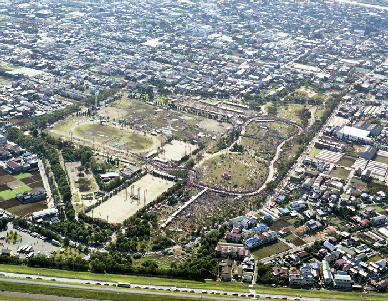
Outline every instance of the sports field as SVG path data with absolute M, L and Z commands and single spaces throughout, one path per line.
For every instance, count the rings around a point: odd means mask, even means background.
M 179 161 L 183 156 L 188 155 L 198 148 L 198 146 L 183 142 L 184 141 L 173 140 L 163 146 L 163 155 L 162 157 L 168 160 Z
M 150 202 L 154 200 L 161 194 L 169 188 L 174 185 L 174 182 L 164 180 L 161 178 L 147 174 L 138 181 L 133 184 L 135 197 L 131 198 L 131 187 L 127 187 L 127 192 L 123 190 L 97 207 L 93 211 L 93 216 L 115 223 L 120 223 Z M 140 188 L 140 199 L 135 198 L 138 194 L 138 188 Z M 92 217 L 92 211 L 86 214 Z M 145 200 L 143 199 L 145 194 Z

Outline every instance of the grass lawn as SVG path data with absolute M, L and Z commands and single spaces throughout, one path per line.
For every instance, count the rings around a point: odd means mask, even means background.
M 78 203 L 79 201 L 80 203 L 80 199 L 78 193 L 73 193 L 73 197 L 74 201 Z
M 382 163 L 388 164 L 388 158 L 386 157 L 377 155 L 374 160 L 375 161 Z
M 314 158 L 321 150 L 321 149 L 315 147 L 310 151 L 309 156 Z
M 369 258 L 368 259 L 366 262 L 366 263 L 375 262 L 376 262 L 382 259 L 380 256 L 380 255 L 377 254 Z
M 337 167 L 336 169 L 333 168 L 330 173 L 330 177 L 331 176 L 337 177 L 343 180 L 346 180 L 348 177 L 350 173 L 351 172 L 341 167 Z
M 85 138 L 91 141 L 93 136 L 95 137 L 97 143 L 101 143 L 108 146 L 113 146 L 118 144 L 123 145 L 123 149 L 134 150 L 143 150 L 147 149 L 151 147 L 153 143 L 151 139 L 147 137 L 133 132 L 129 132 L 121 130 L 119 128 L 107 125 L 93 124 L 81 124 L 74 129 L 74 135 L 81 138 Z
M 301 125 L 301 119 L 297 116 L 298 112 L 304 107 L 302 105 L 290 104 L 291 105 L 283 106 L 279 106 L 278 109 L 277 117 L 283 118 L 297 123 Z
M 32 174 L 28 173 L 20 173 L 16 175 L 13 175 L 15 178 L 21 180 L 19 179 L 23 179 L 28 177 L 32 177 Z
M 351 180 L 351 182 L 352 186 L 357 188 L 358 190 L 362 190 L 367 189 L 367 183 L 364 182 L 359 179 L 358 179 L 354 177 Z
M 22 194 L 31 190 L 33 189 L 31 188 L 27 185 L 24 185 L 13 189 L 16 193 L 20 193 Z
M 290 249 L 290 247 L 286 244 L 280 241 L 277 241 L 273 243 L 259 248 L 251 252 L 255 258 L 260 259 L 262 259 L 268 257 L 272 255 L 286 251 Z
M 6 191 L 1 191 L 0 194 L 0 198 L 1 196 L 4 200 L 8 200 L 12 198 L 16 197 L 16 192 L 14 191 L 8 190 L 4 190 Z
M 381 208 L 383 207 L 377 206 L 375 208 L 377 213 L 382 212 L 386 211 L 384 210 L 386 209 Z
M 285 239 L 292 240 L 296 238 L 297 237 L 293 234 L 292 233 L 288 234 L 288 235 L 283 238 Z
M 173 301 L 187 300 L 186 298 L 182 297 L 177 294 L 176 297 L 162 295 L 140 294 L 136 294 L 132 293 L 129 295 L 130 290 L 123 290 L 122 292 L 118 293 L 110 291 L 96 290 L 92 288 L 88 289 L 84 288 L 75 288 L 61 287 L 49 286 L 49 283 L 45 285 L 43 284 L 33 284 L 14 283 L 0 282 L 0 289 L 6 291 L 10 291 L 34 294 L 41 294 L 53 296 L 53 299 L 59 299 L 54 296 L 90 299 L 124 301 L 130 300 L 133 301 L 139 300 L 144 301 L 174 300 Z M 200 300 L 199 294 L 198 298 L 194 298 L 191 300 Z M 200 298 L 202 300 L 209 300 L 209 299 Z
M 259 161 L 246 153 L 238 154 L 233 153 L 233 154 L 214 156 L 216 157 L 211 158 L 204 163 L 199 170 L 198 175 L 200 182 L 213 186 L 219 187 L 223 187 L 228 190 L 231 190 L 235 187 L 240 190 L 246 190 L 257 189 L 261 184 L 266 174 L 268 168 L 266 163 Z M 226 171 L 230 171 L 232 176 L 228 179 L 224 179 L 221 175 Z

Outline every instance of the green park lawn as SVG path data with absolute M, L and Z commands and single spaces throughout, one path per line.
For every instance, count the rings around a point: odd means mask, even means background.
M 31 190 L 33 189 L 31 188 L 27 185 L 22 185 L 24 186 L 17 187 L 13 189 L 16 193 L 20 193 L 22 194 Z
M 143 135 L 132 132 L 125 131 L 113 126 L 96 124 L 84 124 L 77 126 L 74 130 L 74 135 L 81 138 L 85 138 L 92 141 L 94 135 L 97 143 L 101 143 L 107 146 L 113 146 L 117 144 L 124 145 L 122 148 L 132 150 L 143 150 L 147 149 L 151 147 L 153 143 L 151 139 Z
M 27 178 L 28 177 L 32 177 L 32 174 L 28 173 L 20 173 L 16 175 L 13 175 L 13 177 L 20 180 L 21 179 Z
M 13 191 L 9 190 L 4 190 L 6 191 L 1 191 L 0 194 L 0 198 L 1 196 L 4 200 L 8 200 L 10 199 L 16 197 L 16 193 L 13 189 Z

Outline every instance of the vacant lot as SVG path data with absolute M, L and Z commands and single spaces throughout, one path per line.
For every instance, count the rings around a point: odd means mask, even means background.
M 173 140 L 163 146 L 163 155 L 162 157 L 168 160 L 177 161 L 179 161 L 183 156 L 191 154 L 194 150 L 198 148 L 198 146 L 183 142 L 184 141 Z
M 332 176 L 340 178 L 343 180 L 346 180 L 348 177 L 350 173 L 350 171 L 346 170 L 347 169 L 341 167 L 337 167 L 336 169 L 333 168 L 330 173 L 330 176 Z
M 161 194 L 169 188 L 174 185 L 174 182 L 164 180 L 148 174 L 133 184 L 134 188 L 134 196 L 131 198 L 131 187 L 127 187 L 127 192 L 123 190 L 97 207 L 92 211 L 87 214 L 90 216 L 99 217 L 109 222 L 120 223 L 150 202 L 156 199 Z M 140 195 L 138 199 L 138 191 Z
M 352 157 L 347 156 L 343 156 L 345 157 L 342 157 L 338 163 L 340 165 L 346 167 L 353 167 L 351 166 L 355 163 L 356 159 Z
M 285 227 L 288 227 L 292 225 L 288 222 L 282 219 L 280 219 L 275 221 L 274 221 L 273 225 L 270 226 L 270 229 L 274 231 L 278 231 Z
M 275 254 L 279 253 L 284 252 L 290 249 L 290 247 L 286 244 L 280 241 L 276 241 L 271 244 L 266 245 L 257 249 L 253 249 L 251 253 L 258 259 L 262 259 Z
M 301 246 L 305 244 L 305 241 L 298 237 L 295 237 L 297 238 L 291 240 L 291 243 L 298 247 L 299 246 Z

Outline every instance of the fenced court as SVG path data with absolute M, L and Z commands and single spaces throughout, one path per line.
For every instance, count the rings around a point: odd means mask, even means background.
M 87 213 L 87 215 L 106 220 L 111 223 L 120 223 L 135 213 L 149 203 L 153 201 L 161 194 L 169 188 L 174 185 L 174 182 L 164 180 L 164 179 L 147 174 L 138 181 L 133 184 L 134 197 L 131 197 L 131 190 L 132 185 L 127 188 L 127 193 L 125 189 L 110 198 L 91 211 Z
M 184 141 L 173 140 L 163 146 L 163 153 L 162 157 L 166 159 L 167 160 L 179 161 L 180 159 L 186 155 L 188 155 L 196 149 L 198 148 L 198 146 L 183 142 Z

